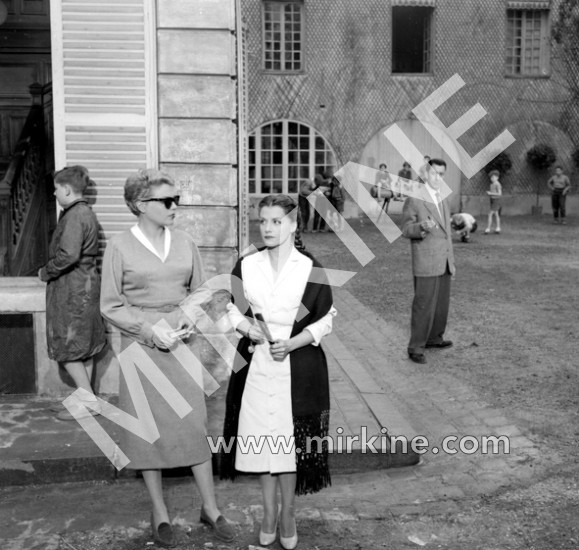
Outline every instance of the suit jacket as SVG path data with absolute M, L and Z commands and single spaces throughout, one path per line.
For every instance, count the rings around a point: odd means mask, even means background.
M 444 200 L 444 220 L 439 214 L 436 205 L 432 203 L 427 190 L 423 186 L 424 199 L 411 197 L 406 200 L 403 209 L 403 235 L 411 240 L 412 263 L 414 276 L 420 277 L 433 276 L 439 276 L 444 274 L 448 265 L 450 273 L 455 274 L 455 269 L 448 204 Z M 428 232 L 423 231 L 420 226 L 421 222 L 426 221 L 429 217 L 436 222 L 436 226 Z

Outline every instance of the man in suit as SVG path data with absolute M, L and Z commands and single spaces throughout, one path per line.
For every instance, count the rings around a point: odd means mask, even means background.
M 424 352 L 425 348 L 446 348 L 452 346 L 452 341 L 444 339 L 449 307 L 451 278 L 455 271 L 450 222 L 449 208 L 440 197 L 440 186 L 446 170 L 446 161 L 439 159 L 431 159 L 425 174 L 425 184 L 419 188 L 424 198 L 409 197 L 404 204 L 403 213 L 403 235 L 411 240 L 412 261 L 415 293 L 412 306 L 411 327 L 411 337 L 408 346 L 409 359 L 417 363 L 426 363 Z

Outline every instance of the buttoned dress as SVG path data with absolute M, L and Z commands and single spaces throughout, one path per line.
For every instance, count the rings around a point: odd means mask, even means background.
M 296 472 L 296 467 L 291 392 L 290 354 L 281 362 L 274 361 L 269 350 L 268 342 L 255 347 L 243 393 L 239 417 L 235 469 L 243 472 L 266 473 Z M 271 266 L 267 249 L 246 257 L 242 263 L 242 273 L 244 294 L 254 314 L 261 312 L 274 340 L 289 339 L 313 265 L 312 260 L 294 249 L 276 278 Z M 323 317 L 305 328 L 313 335 L 313 345 L 318 345 L 323 337 L 331 332 L 333 318 L 337 311 L 333 308 Z M 235 329 L 246 319 L 233 303 L 228 306 L 228 318 Z M 283 442 L 289 443 L 286 453 L 280 445 L 277 451 L 272 446 Z M 252 439 L 258 445 L 263 444 L 258 448 L 249 446 Z

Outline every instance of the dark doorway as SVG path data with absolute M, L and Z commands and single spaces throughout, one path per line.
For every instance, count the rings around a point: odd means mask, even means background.
M 36 394 L 36 367 L 34 337 L 33 314 L 0 314 L 0 395 L 9 394 Z

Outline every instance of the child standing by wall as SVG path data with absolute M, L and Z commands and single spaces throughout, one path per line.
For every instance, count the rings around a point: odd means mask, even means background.
M 488 217 L 488 224 L 484 233 L 488 235 L 491 231 L 493 216 L 496 221 L 496 226 L 495 233 L 498 234 L 501 232 L 500 223 L 500 217 L 499 213 L 500 207 L 500 198 L 502 195 L 502 186 L 499 181 L 500 172 L 496 170 L 492 170 L 489 175 L 491 181 L 490 188 L 487 192 L 490 198 L 490 211 Z
M 57 172 L 54 178 L 55 196 L 62 209 L 49 249 L 49 261 L 38 273 L 40 279 L 47 283 L 46 304 L 48 356 L 60 363 L 72 378 L 78 388 L 85 390 L 91 395 L 86 399 L 96 406 L 97 402 L 91 386 L 94 356 L 104 348 L 106 341 L 104 326 L 100 312 L 100 279 L 96 266 L 99 226 L 95 215 L 83 195 L 90 182 L 88 171 L 84 166 L 71 166 Z M 61 420 L 74 420 L 74 416 L 66 408 L 56 416 Z M 78 415 L 98 414 L 93 411 L 79 406 Z
M 557 166 L 555 170 L 557 173 L 548 180 L 548 186 L 552 194 L 552 206 L 554 218 L 554 223 L 566 224 L 565 215 L 566 217 L 566 207 L 565 209 L 566 196 L 570 189 L 571 185 L 569 178 L 564 174 L 561 166 Z

